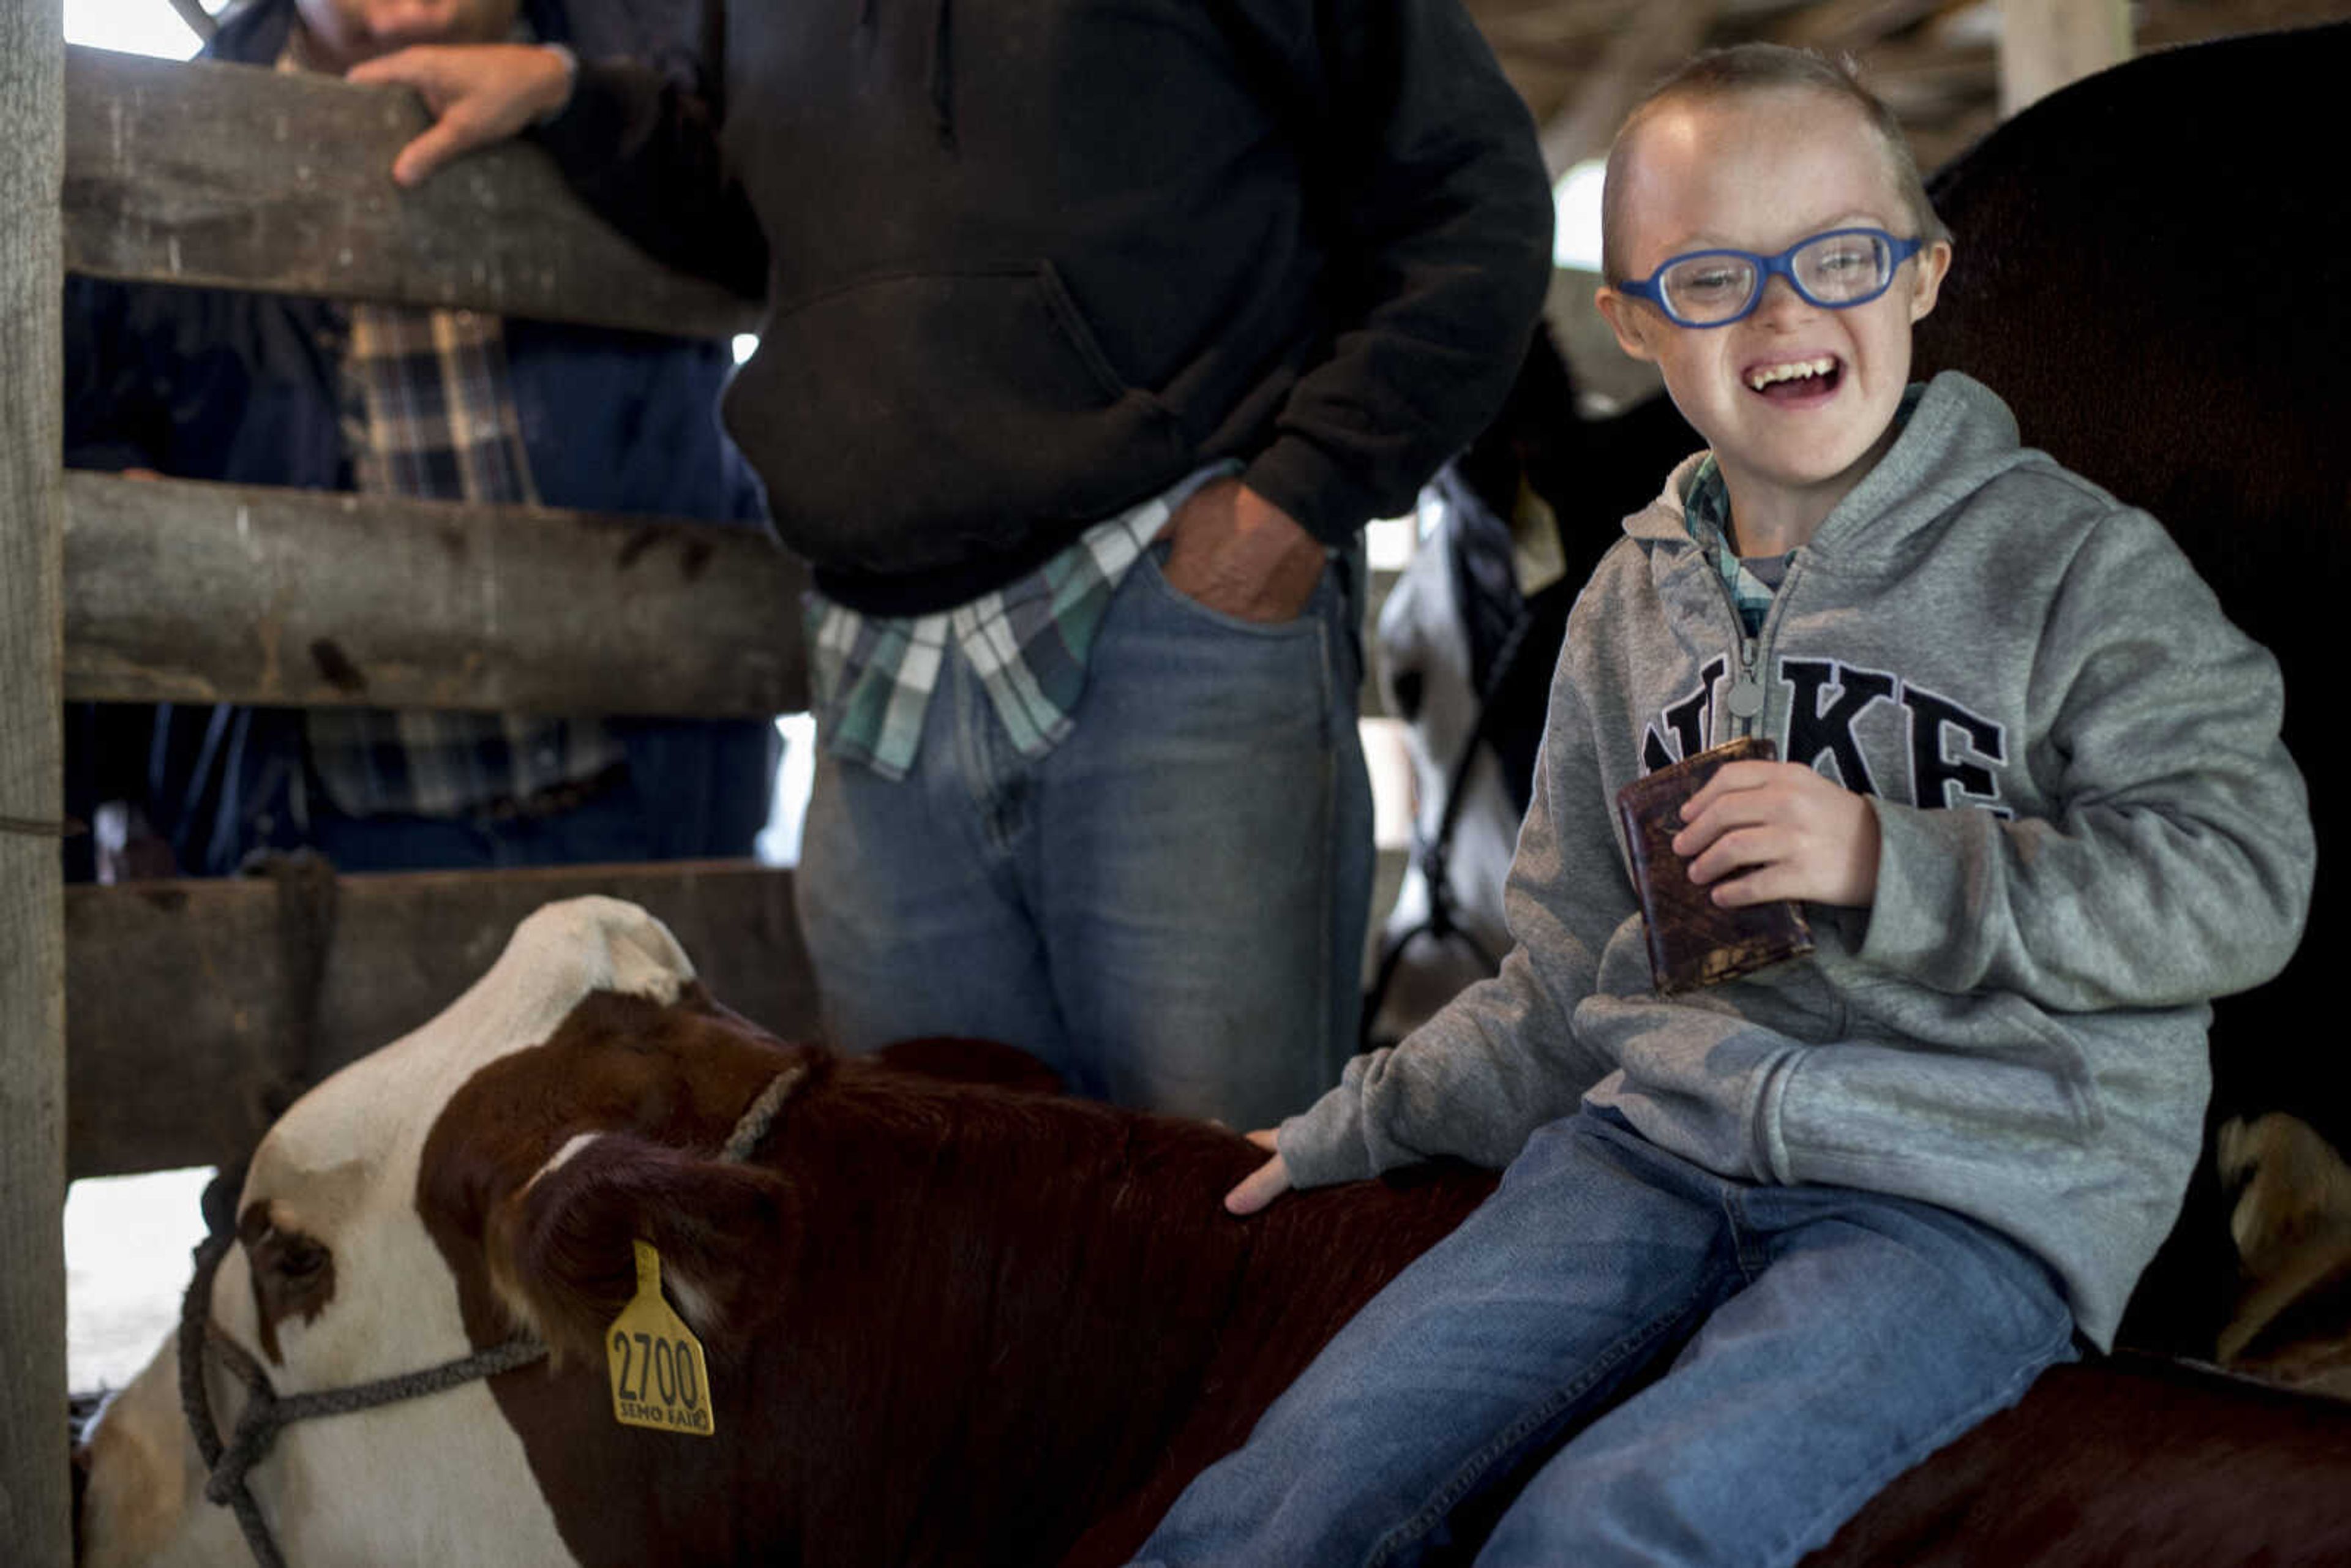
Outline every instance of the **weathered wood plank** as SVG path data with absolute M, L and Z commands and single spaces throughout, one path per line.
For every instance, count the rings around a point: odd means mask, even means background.
M 1703 41 L 1717 9 L 1716 0 L 1638 0 L 1625 7 L 1600 63 L 1585 75 L 1570 106 L 1540 131 L 1545 162 L 1554 179 L 1584 160 L 1605 155 L 1626 112 L 1659 77 Z
M 679 334 L 721 336 L 754 329 L 758 305 L 654 262 L 580 205 L 540 150 L 520 142 L 486 151 L 411 192 L 395 187 L 389 174 L 396 152 L 427 123 L 421 103 L 406 90 L 355 87 L 332 77 L 285 74 L 242 65 L 152 60 L 76 47 L 67 51 L 66 265 L 70 270 L 118 278 L 214 285 L 283 293 L 470 307 L 512 315 Z
M 669 925 L 717 999 L 788 1039 L 816 1033 L 815 993 L 794 912 L 789 872 L 731 862 L 348 876 L 337 879 L 330 936 L 318 985 L 313 1061 L 292 1061 L 306 1032 L 292 1000 L 300 933 L 289 932 L 277 883 L 257 878 L 74 886 L 66 894 L 66 985 L 70 1014 L 66 1149 L 75 1177 L 212 1163 L 242 1152 L 266 1124 L 265 1102 L 298 1076 L 319 1077 L 429 1020 L 489 967 L 521 918 L 545 903 L 597 892 L 639 903 Z
M 222 700 L 287 706 L 359 705 L 493 711 L 765 716 L 806 706 L 799 603 L 804 568 L 765 534 L 749 528 L 585 514 L 70 473 L 65 476 L 67 695 L 92 700 Z
M 7 1361 L 0 1395 L 0 1552 L 30 1568 L 65 1568 L 70 1558 L 63 1255 L 65 1021 L 58 841 L 38 829 L 62 810 L 59 706 L 61 281 L 58 196 L 62 168 L 62 23 L 57 0 L 0 0 L 0 1345 Z

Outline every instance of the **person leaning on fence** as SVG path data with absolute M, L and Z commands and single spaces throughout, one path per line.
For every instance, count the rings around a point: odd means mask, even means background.
M 67 465 L 178 477 L 761 524 L 757 482 L 719 430 L 710 406 L 733 361 L 725 345 L 502 319 L 475 312 L 76 279 L 67 298 Z M 184 706 L 78 706 L 68 715 L 69 779 L 78 813 L 109 798 L 139 803 L 162 849 L 150 868 L 227 873 L 256 849 L 314 846 L 347 871 L 747 855 L 768 812 L 777 739 L 769 722 L 696 722 L 340 709 L 308 711 Z M 381 0 L 254 0 L 227 16 L 207 55 L 215 59 L 334 74 L 386 49 L 422 40 L 539 37 L 601 47 L 635 45 L 638 23 L 612 0 L 456 0 L 430 13 Z
M 1749 45 L 1697 58 L 1631 114 L 1607 171 L 1601 307 L 1627 352 L 1657 364 L 1677 407 L 1708 443 L 1634 517 L 1573 609 L 1507 901 L 1514 946 L 1500 970 L 1270 1135 L 1273 1157 L 1227 1197 L 1231 1209 L 1442 1154 L 1508 1167 L 1493 1197 L 1366 1306 L 1233 1453 L 1196 1479 L 1137 1556 L 1160 1564 L 1412 1563 L 1470 1513 L 1493 1523 L 1479 1564 L 1788 1564 L 1823 1543 L 1887 1479 L 2021 1396 L 2044 1367 L 2113 1336 L 2126 1294 L 2174 1218 L 2200 1145 L 2210 998 L 2262 982 L 2290 956 L 2308 904 L 2314 848 L 2303 781 L 2280 741 L 2281 680 L 2156 522 L 2027 448 L 2001 400 L 1962 374 L 1907 386 L 1912 324 L 1932 308 L 1952 252 L 1888 113 L 1845 74 L 1810 53 Z M 1613 800 L 1618 789 L 1681 756 L 1746 733 L 1778 739 L 1785 760 L 1730 762 L 1687 802 L 1670 848 L 1719 905 L 1805 900 L 1815 951 L 1700 991 L 1657 995 Z
M 728 392 L 727 423 L 764 478 L 783 538 L 815 563 L 810 620 L 822 744 L 798 895 L 831 1030 L 852 1048 L 933 1032 L 989 1036 L 1036 1051 L 1085 1092 L 1252 1125 L 1307 1103 L 1351 1047 L 1370 896 L 1369 791 L 1354 729 L 1361 611 L 1350 580 L 1361 523 L 1409 509 L 1417 485 L 1479 431 L 1507 390 L 1544 293 L 1554 216 L 1530 118 L 1456 0 L 1093 4 L 1079 0 L 820 0 L 710 13 L 712 97 L 695 99 L 640 68 L 526 49 L 411 50 L 354 74 L 417 87 L 441 118 L 394 165 L 411 182 L 466 147 L 531 123 L 590 203 L 657 253 L 770 296 L 762 347 Z

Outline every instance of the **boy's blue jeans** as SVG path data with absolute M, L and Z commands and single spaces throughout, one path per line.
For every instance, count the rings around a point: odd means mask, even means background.
M 1722 1179 L 1647 1143 L 1611 1114 L 1582 1112 L 1538 1131 L 1490 1200 L 1372 1301 L 1262 1418 L 1247 1445 L 1195 1479 L 1138 1555 L 1148 1564 L 1360 1564 L 1415 1563 L 1466 1499 L 1525 1478 L 1476 1560 L 1479 1564 L 1787 1564 L 1822 1544 L 1887 1480 L 2021 1396 L 2043 1368 L 2072 1355 L 2071 1318 L 2055 1280 L 2039 1260 L 1984 1227 L 1931 1206 L 1838 1187 L 1753 1186 Z
M 1347 562 L 1333 563 L 1303 613 L 1286 623 L 1254 624 L 1207 609 L 1169 586 L 1159 570 L 1164 545 L 1145 553 L 1122 582 L 1096 635 L 1072 732 L 1040 759 L 1026 759 L 1011 746 L 976 674 L 951 648 L 933 695 L 913 772 L 901 783 L 820 753 L 796 892 L 831 1036 L 852 1051 L 934 1033 L 986 1037 L 1024 1047 L 1058 1070 L 1073 1091 L 1133 1105 L 1262 1128 L 1302 1109 L 1336 1081 L 1354 1036 L 1372 871 L 1371 797 L 1356 727 L 1360 612 Z

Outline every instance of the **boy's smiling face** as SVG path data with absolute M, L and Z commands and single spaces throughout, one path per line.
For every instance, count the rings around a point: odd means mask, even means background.
M 1677 327 L 1653 304 L 1603 287 L 1598 303 L 1626 352 L 1658 364 L 1675 404 L 1708 442 L 1725 476 L 1742 550 L 1784 549 L 1802 541 L 1891 443 L 1893 421 L 1910 372 L 1912 324 L 1931 310 L 1951 249 L 1939 241 L 1900 265 L 1886 293 L 1860 305 L 1836 310 L 1806 304 L 1782 277 L 1771 277 L 1752 314 L 1724 327 Z M 1829 229 L 1875 226 L 1903 239 L 1916 235 L 1918 223 L 1901 196 L 1878 136 L 1855 106 L 1809 88 L 1776 88 L 1661 105 L 1632 132 L 1636 139 L 1610 205 L 1627 276 L 1644 279 L 1675 256 L 1719 246 L 1770 256 Z

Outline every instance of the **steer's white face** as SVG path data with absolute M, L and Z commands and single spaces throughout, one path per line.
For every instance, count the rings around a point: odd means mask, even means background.
M 293 1105 L 256 1151 L 239 1207 L 243 1241 L 224 1259 L 212 1291 L 213 1322 L 263 1365 L 279 1396 L 345 1387 L 431 1367 L 469 1354 L 454 1278 L 414 1209 L 419 1161 L 427 1133 L 453 1093 L 488 1061 L 544 1040 L 590 992 L 607 988 L 673 1002 L 693 968 L 664 926 L 632 904 L 591 897 L 547 906 L 524 922 L 492 970 L 432 1022 L 332 1077 Z M 298 1568 L 444 1568 L 455 1563 L 572 1563 L 529 1471 L 519 1442 L 478 1380 L 435 1396 L 287 1427 L 248 1482 L 287 1561 Z M 201 1461 L 180 1409 L 175 1350 L 168 1343 L 141 1375 L 105 1408 L 90 1437 L 90 1477 L 82 1511 L 84 1568 L 248 1564 L 253 1559 L 230 1510 L 205 1502 Z M 209 1383 L 217 1425 L 228 1432 L 244 1403 L 243 1387 L 214 1362 Z

